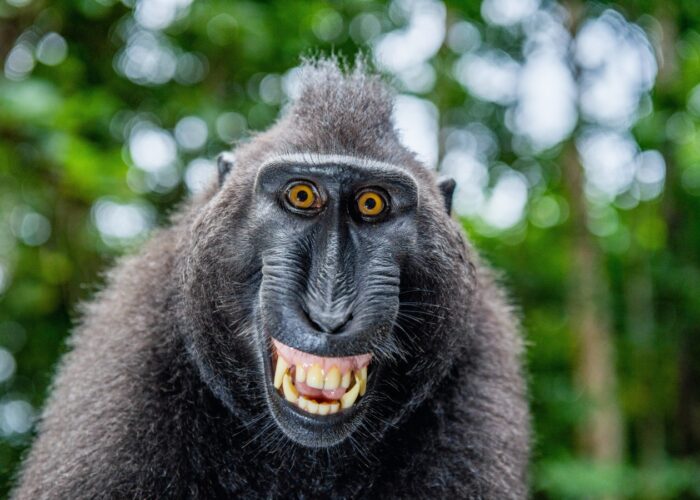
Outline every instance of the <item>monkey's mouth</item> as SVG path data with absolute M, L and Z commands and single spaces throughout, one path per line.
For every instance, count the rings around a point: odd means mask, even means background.
M 310 354 L 290 347 L 272 338 L 274 371 L 273 384 L 283 398 L 307 413 L 318 415 L 331 415 L 350 408 L 366 393 L 368 375 L 368 366 L 371 360 L 372 354 L 343 357 L 323 357 Z

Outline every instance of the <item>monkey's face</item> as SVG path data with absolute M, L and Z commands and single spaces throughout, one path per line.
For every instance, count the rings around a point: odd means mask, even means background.
M 283 159 L 267 164 L 259 171 L 254 188 L 257 225 L 256 233 L 261 255 L 261 276 L 256 326 L 261 355 L 267 404 L 277 423 L 289 437 L 302 444 L 315 447 L 332 445 L 346 438 L 360 423 L 369 403 L 366 395 L 374 390 L 374 381 L 381 376 L 381 358 L 395 348 L 393 334 L 398 312 L 402 266 L 417 237 L 414 217 L 417 205 L 417 184 L 408 172 L 382 164 L 353 164 L 329 157 L 328 162 L 311 165 Z
M 206 246 L 194 244 L 190 295 L 198 301 L 186 314 L 194 317 L 207 307 L 210 315 L 200 321 L 190 349 L 203 375 L 216 394 L 234 411 L 247 410 L 251 420 L 266 412 L 287 437 L 307 447 L 327 447 L 341 443 L 362 426 L 362 435 L 378 435 L 414 403 L 417 394 L 425 395 L 450 361 L 450 341 L 438 327 L 430 329 L 418 312 L 422 304 L 441 299 L 431 283 L 448 282 L 456 255 L 451 255 L 446 267 L 426 255 L 425 241 L 444 252 L 452 252 L 434 233 L 422 239 L 421 235 L 435 230 L 424 222 L 438 216 L 449 222 L 442 199 L 432 200 L 431 207 L 419 204 L 419 180 L 405 168 L 351 157 L 294 155 L 282 156 L 259 167 L 251 184 L 235 179 L 225 183 L 212 208 L 203 218 L 230 211 L 207 226 Z M 430 309 L 426 316 L 435 319 L 442 310 Z M 431 294 L 428 301 L 416 297 L 424 293 Z

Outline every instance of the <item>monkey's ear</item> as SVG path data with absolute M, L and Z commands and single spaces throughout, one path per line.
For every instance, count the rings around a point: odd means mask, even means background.
M 226 177 L 235 165 L 235 155 L 231 152 L 224 152 L 219 155 L 217 159 L 218 177 L 219 185 L 222 186 Z
M 445 207 L 448 214 L 452 213 L 451 212 L 452 206 L 452 200 L 454 191 L 456 186 L 456 182 L 452 178 L 446 177 L 441 177 L 438 181 L 438 187 L 442 194 Z

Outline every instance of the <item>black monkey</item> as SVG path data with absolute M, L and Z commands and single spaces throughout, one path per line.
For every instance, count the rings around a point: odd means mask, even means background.
M 170 226 L 159 231 L 138 255 L 127 257 L 110 273 L 108 284 L 84 309 L 42 417 L 35 442 L 21 471 L 14 498 L 257 498 L 261 497 L 408 498 L 525 498 L 527 485 L 529 419 L 520 367 L 521 343 L 511 309 L 488 269 L 481 263 L 448 213 L 454 182 L 440 181 L 400 144 L 392 124 L 392 95 L 383 83 L 360 66 L 345 73 L 331 60 L 306 64 L 301 94 L 273 127 L 237 148 L 234 156 L 219 161 L 219 182 L 178 210 Z

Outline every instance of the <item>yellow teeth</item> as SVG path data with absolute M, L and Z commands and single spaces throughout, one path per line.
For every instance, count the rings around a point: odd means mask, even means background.
M 324 376 L 322 368 L 319 365 L 315 364 L 308 368 L 306 379 L 306 384 L 310 387 L 318 389 L 324 389 Z
M 319 414 L 319 405 L 317 402 L 308 399 L 303 396 L 299 396 L 297 404 L 300 408 L 312 414 Z
M 304 396 L 300 396 L 298 399 L 297 403 L 298 407 L 304 410 L 307 410 L 307 405 L 309 401 Z
M 304 365 L 299 364 L 293 366 L 279 354 L 276 361 L 273 384 L 276 389 L 280 390 L 285 399 L 310 414 L 324 415 L 330 415 L 353 406 L 359 397 L 364 395 L 366 391 L 368 370 L 366 366 L 362 368 L 342 373 L 337 366 L 333 366 L 325 372 L 320 364 Z M 344 393 L 339 400 L 322 402 L 300 394 L 294 383 L 304 383 L 312 388 L 328 391 L 333 391 L 340 388 L 344 389 Z M 294 368 L 294 375 L 291 374 Z
M 340 384 L 341 380 L 341 374 L 339 369 L 334 365 L 328 372 L 325 376 L 324 387 L 322 387 L 326 390 L 334 390 L 338 388 Z
M 341 408 L 344 409 L 351 407 L 355 402 L 359 394 L 361 383 L 357 375 L 359 373 L 355 371 L 355 383 L 351 390 L 345 393 L 341 398 Z
M 305 382 L 306 378 L 306 372 L 303 366 L 301 365 L 296 365 L 295 374 L 295 378 L 297 382 Z
M 339 411 L 340 407 L 339 403 L 336 402 L 332 403 L 318 403 L 303 396 L 299 396 L 297 403 L 297 406 L 301 409 L 311 414 L 326 415 L 337 413 Z
M 365 365 L 360 371 L 356 373 L 361 384 L 360 386 L 359 395 L 362 396 L 364 395 L 366 391 L 367 381 L 367 368 Z
M 287 400 L 292 403 L 296 403 L 299 398 L 299 395 L 297 390 L 294 386 L 292 382 L 290 374 L 285 374 L 283 378 L 282 386 L 284 395 Z
M 342 377 L 341 386 L 346 389 L 349 388 L 351 381 L 351 373 L 352 372 L 348 371 L 344 373 Z
M 307 405 L 307 411 L 313 414 L 319 413 L 318 412 L 319 404 L 312 400 L 308 400 Z
M 274 388 L 278 389 L 282 386 L 283 378 L 289 368 L 289 364 L 280 356 L 278 356 L 274 378 Z

